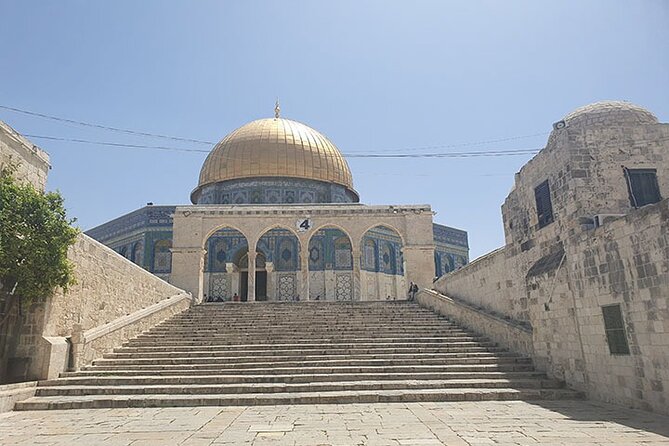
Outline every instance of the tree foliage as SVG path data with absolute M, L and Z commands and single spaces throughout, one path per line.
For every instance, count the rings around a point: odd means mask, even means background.
M 71 226 L 74 220 L 68 220 L 61 195 L 56 192 L 43 193 L 30 184 L 21 184 L 14 178 L 15 166 L 2 166 L 0 170 L 0 281 L 11 290 L 16 283 L 15 293 L 28 301 L 41 300 L 51 295 L 57 287 L 61 287 L 66 291 L 69 285 L 74 284 L 74 269 L 67 257 L 68 248 L 73 245 L 79 230 Z

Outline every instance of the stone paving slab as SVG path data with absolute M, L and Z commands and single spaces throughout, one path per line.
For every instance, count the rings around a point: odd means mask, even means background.
M 100 445 L 107 446 L 174 445 L 195 446 L 226 445 L 385 446 L 448 445 L 453 446 L 506 445 L 522 446 L 537 445 L 616 445 L 669 446 L 669 417 L 598 403 L 582 401 L 510 402 L 489 401 L 481 402 L 271 406 L 247 407 L 144 408 L 11 412 L 0 415 L 0 445 Z

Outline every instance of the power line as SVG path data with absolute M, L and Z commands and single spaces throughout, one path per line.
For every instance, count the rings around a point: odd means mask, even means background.
M 546 135 L 551 132 L 544 132 L 531 134 L 473 142 L 441 145 L 387 149 L 377 149 L 366 151 L 349 151 L 341 153 L 348 158 L 451 158 L 492 157 L 531 155 L 538 153 L 541 148 L 505 149 L 500 149 L 480 151 L 417 153 L 393 153 L 404 151 L 415 151 L 445 148 L 463 147 L 515 140 Z M 195 139 L 178 137 L 131 130 L 63 118 L 11 107 L 0 105 L 1 109 L 52 120 L 129 134 L 150 137 L 162 138 L 179 141 L 211 145 L 216 143 Z M 104 141 L 95 141 L 91 140 L 40 135 L 24 135 L 32 138 L 107 146 L 124 148 L 158 150 L 199 153 L 210 153 L 210 150 L 153 145 L 119 143 Z M 665 140 L 669 138 L 659 138 L 653 140 L 635 141 L 634 145 Z M 324 153 L 319 156 L 330 156 Z
M 533 154 L 538 153 L 540 149 L 532 148 L 530 149 L 504 150 L 486 151 L 461 152 L 439 153 L 413 154 L 352 154 L 342 153 L 347 158 L 458 158 L 496 156 L 513 156 Z
M 164 150 L 187 152 L 208 153 L 211 151 L 206 149 L 193 149 L 164 146 L 133 144 L 132 144 L 97 141 L 73 138 L 67 138 L 50 136 L 40 135 L 33 135 L 27 134 L 23 136 L 30 138 L 58 141 L 81 143 L 117 147 L 143 149 Z
M 504 142 L 535 137 L 548 135 L 551 132 L 542 132 L 526 135 L 515 136 L 503 138 L 471 142 L 428 146 L 380 149 L 374 149 L 377 150 L 387 152 L 396 152 L 408 150 L 413 151 L 428 150 L 444 148 L 450 148 L 483 145 L 493 143 Z M 348 153 L 355 153 L 355 151 L 351 152 Z
M 0 105 L 0 109 L 4 109 L 10 111 L 27 115 L 55 121 L 111 131 L 138 136 L 160 138 L 171 140 L 201 144 L 205 144 L 211 146 L 217 143 L 198 139 L 173 136 L 127 129 L 70 119 L 3 105 Z M 540 132 L 531 134 L 486 140 L 451 144 L 444 144 L 414 147 L 394 148 L 386 148 L 374 149 L 374 151 L 381 152 L 392 152 L 417 151 L 472 146 L 511 141 L 516 140 L 548 135 L 551 132 Z M 370 149 L 348 150 L 349 157 L 356 152 L 368 153 Z M 135 148 L 149 148 L 142 145 L 136 145 Z M 48 137 L 44 136 L 43 139 L 51 139 L 56 140 L 55 137 Z M 122 147 L 133 147 L 133 145 L 118 145 Z M 166 150 L 178 150 L 175 148 L 163 148 Z M 189 148 L 182 151 L 194 151 Z M 163 149 L 162 147 L 153 147 L 157 149 Z M 94 142 L 88 142 L 92 144 L 98 144 Z
M 459 158 L 489 156 L 512 156 L 532 154 L 537 153 L 540 149 L 532 148 L 524 149 L 511 149 L 507 150 L 503 149 L 486 151 L 452 152 L 420 154 L 400 153 L 385 154 L 371 153 L 342 153 L 342 155 L 348 158 Z M 210 150 L 200 149 L 194 149 L 165 146 L 133 144 L 119 143 L 72 138 L 67 138 L 51 136 L 27 134 L 23 136 L 30 138 L 98 145 L 125 148 L 159 150 L 201 153 L 210 153 Z M 320 156 L 332 156 L 326 154 Z
M 114 127 L 74 120 L 30 111 L 2 105 L 0 105 L 0 108 L 14 112 L 42 118 L 46 119 L 89 127 L 118 132 L 139 136 L 160 138 L 202 144 L 212 145 L 216 143 L 208 141 L 165 135 L 138 131 Z

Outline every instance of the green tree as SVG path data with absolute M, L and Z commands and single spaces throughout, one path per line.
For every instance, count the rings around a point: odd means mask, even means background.
M 12 291 L 26 301 L 40 301 L 52 295 L 56 288 L 60 287 L 67 291 L 68 286 L 74 284 L 74 269 L 67 257 L 68 248 L 73 244 L 79 231 L 70 225 L 75 221 L 67 218 L 63 203 L 63 199 L 58 192 L 43 193 L 30 184 L 22 184 L 13 177 L 17 166 L 1 166 L 0 171 L 0 281 L 4 286 L 4 293 Z

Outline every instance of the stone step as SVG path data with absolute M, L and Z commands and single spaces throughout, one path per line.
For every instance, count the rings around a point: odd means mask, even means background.
M 107 372 L 119 374 L 139 374 L 144 373 L 167 374 L 171 373 L 194 374 L 212 374 L 230 372 L 241 374 L 247 373 L 266 374 L 291 374 L 314 373 L 347 373 L 351 374 L 380 372 L 403 373 L 414 373 L 424 371 L 442 372 L 449 371 L 466 371 L 471 372 L 495 370 L 500 371 L 534 371 L 532 364 L 512 363 L 476 364 L 467 364 L 457 363 L 453 364 L 403 365 L 383 365 L 355 366 L 351 365 L 331 366 L 304 366 L 282 367 L 275 366 L 263 367 L 247 366 L 243 368 L 205 364 L 142 366 L 92 366 L 84 367 L 81 371 L 97 373 Z
M 378 311 L 372 312 L 360 312 L 353 310 L 349 311 L 313 312 L 306 311 L 280 312 L 240 312 L 210 311 L 202 313 L 191 312 L 178 315 L 166 322 L 202 320 L 203 321 L 220 320 L 224 319 L 230 321 L 247 319 L 259 320 L 263 319 L 282 320 L 298 320 L 301 316 L 306 320 L 317 318 L 323 320 L 342 320 L 348 317 L 355 320 L 368 320 L 376 322 L 382 322 L 388 320 L 440 320 L 449 323 L 456 323 L 448 318 L 426 310 L 426 312 L 413 311 L 410 309 L 405 309 L 401 311 L 387 312 Z
M 207 406 L 243 406 L 298 404 L 341 404 L 364 403 L 415 402 L 505 400 L 518 400 L 573 399 L 583 397 L 579 393 L 564 389 L 515 389 L 511 388 L 481 389 L 426 389 L 314 392 L 278 393 L 258 393 L 239 395 L 157 395 L 87 396 L 69 397 L 65 396 L 43 397 L 34 397 L 16 404 L 15 410 L 76 409 L 138 407 L 184 407 Z
M 241 360 L 234 360 L 227 358 L 206 357 L 202 358 L 176 358 L 154 359 L 137 358 L 129 359 L 105 359 L 95 360 L 90 368 L 105 367 L 131 368 L 137 366 L 178 366 L 182 365 L 201 366 L 207 365 L 211 366 L 220 365 L 226 369 L 235 368 L 253 368 L 270 367 L 274 365 L 282 367 L 324 367 L 347 366 L 380 366 L 458 364 L 503 364 L 507 363 L 526 364 L 531 363 L 531 359 L 517 356 L 509 356 L 467 357 L 463 358 L 426 356 L 417 358 L 336 358 L 318 359 L 302 358 L 295 360 L 285 358 L 259 361 L 245 359 Z
M 251 317 L 245 321 L 242 317 L 238 320 L 227 318 L 210 318 L 206 320 L 172 321 L 167 324 L 160 324 L 155 328 L 182 328 L 185 326 L 204 327 L 208 328 L 222 326 L 228 326 L 236 328 L 241 328 L 249 326 L 263 327 L 266 326 L 279 326 L 292 327 L 296 326 L 307 327 L 311 324 L 316 323 L 320 323 L 330 327 L 342 327 L 346 326 L 357 327 L 364 326 L 375 327 L 411 325 L 416 326 L 440 326 L 446 328 L 462 328 L 452 323 L 440 320 L 412 319 L 379 320 L 369 319 L 344 318 L 335 320 L 328 320 L 323 318 L 303 319 L 256 319 Z
M 367 333 L 340 333 L 334 331 L 326 333 L 307 333 L 303 332 L 281 333 L 262 332 L 258 333 L 217 333 L 206 335 L 195 334 L 189 335 L 173 335 L 151 334 L 139 335 L 134 340 L 138 342 L 162 341 L 169 342 L 183 342 L 216 341 L 220 340 L 231 341 L 245 341 L 249 339 L 274 343 L 280 341 L 292 341 L 296 342 L 309 341 L 314 342 L 322 339 L 329 341 L 334 338 L 340 341 L 355 341 Z M 438 336 L 442 339 L 435 342 L 471 341 L 476 342 L 486 340 L 486 338 L 480 336 L 460 335 L 450 335 L 446 333 L 405 333 L 400 337 L 396 337 L 398 333 L 378 333 L 378 341 L 382 342 L 387 339 L 402 339 L 406 342 L 415 339 L 420 341 Z
M 166 374 L 162 376 L 154 374 L 138 375 L 109 375 L 86 372 L 65 372 L 62 378 L 39 382 L 39 386 L 80 385 L 90 386 L 131 385 L 184 385 L 227 384 L 260 383 L 298 383 L 351 381 L 351 374 L 345 373 L 334 374 L 330 373 L 316 374 L 284 375 L 225 374 L 211 375 L 201 374 L 184 375 Z M 427 380 L 452 380 L 475 379 L 504 380 L 546 380 L 546 375 L 542 372 L 535 371 L 515 372 L 487 371 L 479 371 L 475 373 L 466 372 L 418 372 L 411 375 L 410 379 L 414 381 Z M 357 374 L 352 378 L 370 381 L 405 380 L 410 377 L 403 373 L 378 372 Z
M 280 354 L 284 352 L 325 352 L 341 352 L 387 352 L 391 351 L 402 352 L 412 351 L 421 352 L 438 352 L 503 351 L 502 348 L 491 342 L 452 342 L 447 345 L 443 345 L 435 343 L 394 343 L 390 344 L 378 343 L 370 343 L 330 344 L 326 343 L 303 345 L 305 344 L 274 344 L 270 345 L 256 344 L 199 345 L 195 350 L 192 346 L 163 346 L 159 345 L 145 346 L 131 346 L 119 347 L 113 351 L 117 352 L 130 352 L 134 353 L 161 352 L 175 353 L 196 351 L 201 352 L 217 352 L 236 355 L 243 351 L 249 354 L 269 354 L 273 352 Z
M 407 349 L 407 352 L 367 352 L 357 353 L 349 351 L 341 353 L 326 351 L 319 353 L 294 352 L 293 354 L 275 354 L 273 350 L 265 351 L 260 354 L 248 352 L 244 355 L 202 351 L 151 353 L 109 353 L 104 355 L 102 359 L 113 360 L 136 359 L 140 360 L 157 359 L 183 360 L 199 358 L 203 359 L 224 358 L 229 361 L 234 362 L 288 361 L 305 360 L 344 359 L 392 359 L 447 358 L 464 358 L 468 357 L 475 358 L 502 357 L 518 356 L 512 353 L 504 351 L 493 353 L 486 351 L 464 352 L 455 353 L 451 352 L 417 352 Z
M 297 335 L 310 338 L 319 337 L 331 337 L 335 336 L 340 338 L 355 337 L 372 334 L 376 337 L 388 337 L 397 335 L 397 329 L 379 330 L 369 330 L 365 329 L 355 330 L 349 330 L 345 329 L 339 330 L 307 330 L 301 329 L 281 330 L 268 327 L 268 328 L 256 330 L 222 330 L 202 331 L 198 330 L 194 331 L 180 333 L 176 332 L 160 332 L 152 331 L 139 335 L 138 339 L 162 338 L 171 339 L 177 338 L 199 339 L 204 338 L 237 337 L 247 337 L 249 336 L 261 338 L 284 337 L 294 337 Z M 418 337 L 437 336 L 453 338 L 458 338 L 481 339 L 481 337 L 466 332 L 449 330 L 408 330 L 402 330 L 401 334 L 407 337 Z
M 156 326 L 78 371 L 62 373 L 59 379 L 40 382 L 36 396 L 15 406 L 18 410 L 120 407 L 170 407 L 179 406 L 394 402 L 399 401 L 447 401 L 581 398 L 581 394 L 563 388 L 562 384 L 535 370 L 531 360 L 504 350 L 488 339 L 466 330 L 449 320 L 411 303 L 402 302 L 346 303 L 294 303 L 210 304 L 196 306 Z
M 411 321 L 419 323 L 424 322 L 432 323 L 438 321 L 447 324 L 457 324 L 454 321 L 434 314 L 392 313 L 360 314 L 353 312 L 347 312 L 328 314 L 306 313 L 301 312 L 280 314 L 275 313 L 261 314 L 252 313 L 246 314 L 234 314 L 221 312 L 219 313 L 214 312 L 195 315 L 179 316 L 164 323 L 169 324 L 183 322 L 198 322 L 211 323 L 215 321 L 226 321 L 232 323 L 240 323 L 244 321 L 265 321 L 282 322 L 313 321 L 317 320 L 330 322 L 347 321 L 369 322 L 378 324 L 405 321 Z
M 278 339 L 266 338 L 260 338 L 244 336 L 233 337 L 184 339 L 168 339 L 159 337 L 151 338 L 136 338 L 123 345 L 134 346 L 147 346 L 159 344 L 164 346 L 213 345 L 237 345 L 243 343 L 247 345 L 283 345 L 289 341 L 293 344 L 304 345 L 328 343 L 335 345 L 349 343 L 363 343 L 367 342 L 390 343 L 447 343 L 469 341 L 473 343 L 484 342 L 487 338 L 469 337 L 382 337 L 376 338 L 336 337 L 330 338 L 320 337 L 316 339 L 286 336 Z
M 342 322 L 348 322 L 378 324 L 403 322 L 426 323 L 431 324 L 436 322 L 440 322 L 450 326 L 455 326 L 456 323 L 442 317 L 434 315 L 416 315 L 396 314 L 358 315 L 353 313 L 345 314 L 328 315 L 306 314 L 301 313 L 280 315 L 275 314 L 267 315 L 262 315 L 252 314 L 246 315 L 214 314 L 204 314 L 199 316 L 179 317 L 164 322 L 159 325 L 176 325 L 180 323 L 196 323 L 213 324 L 218 322 L 222 322 L 234 324 L 243 324 L 244 322 L 281 323 L 297 323 L 301 321 L 309 322 L 320 321 L 331 323 Z
M 262 325 L 254 326 L 248 325 L 244 327 L 233 327 L 221 324 L 220 326 L 189 328 L 153 328 L 150 333 L 161 334 L 185 334 L 200 333 L 205 334 L 223 332 L 227 333 L 240 331 L 247 332 L 265 332 L 269 331 L 278 332 L 282 332 L 286 330 L 300 330 L 306 332 L 328 332 L 332 331 L 343 332 L 359 331 L 378 332 L 387 332 L 396 333 L 399 329 L 395 326 L 371 326 L 367 325 L 353 326 L 349 325 L 340 327 L 315 327 L 309 328 L 299 324 L 291 325 Z M 433 326 L 423 326 L 403 327 L 401 332 L 435 332 L 456 333 L 471 334 L 471 332 L 458 328 L 444 327 L 437 324 Z
M 182 394 L 227 394 L 297 392 L 361 391 L 373 390 L 442 389 L 467 388 L 488 388 L 539 389 L 558 389 L 562 387 L 560 382 L 553 380 L 530 379 L 522 380 L 498 379 L 463 379 L 459 380 L 431 380 L 417 381 L 413 380 L 353 381 L 302 383 L 263 383 L 241 384 L 189 385 L 141 385 L 87 386 L 75 385 L 65 386 L 39 387 L 36 391 L 36 396 L 68 396 L 101 395 Z

